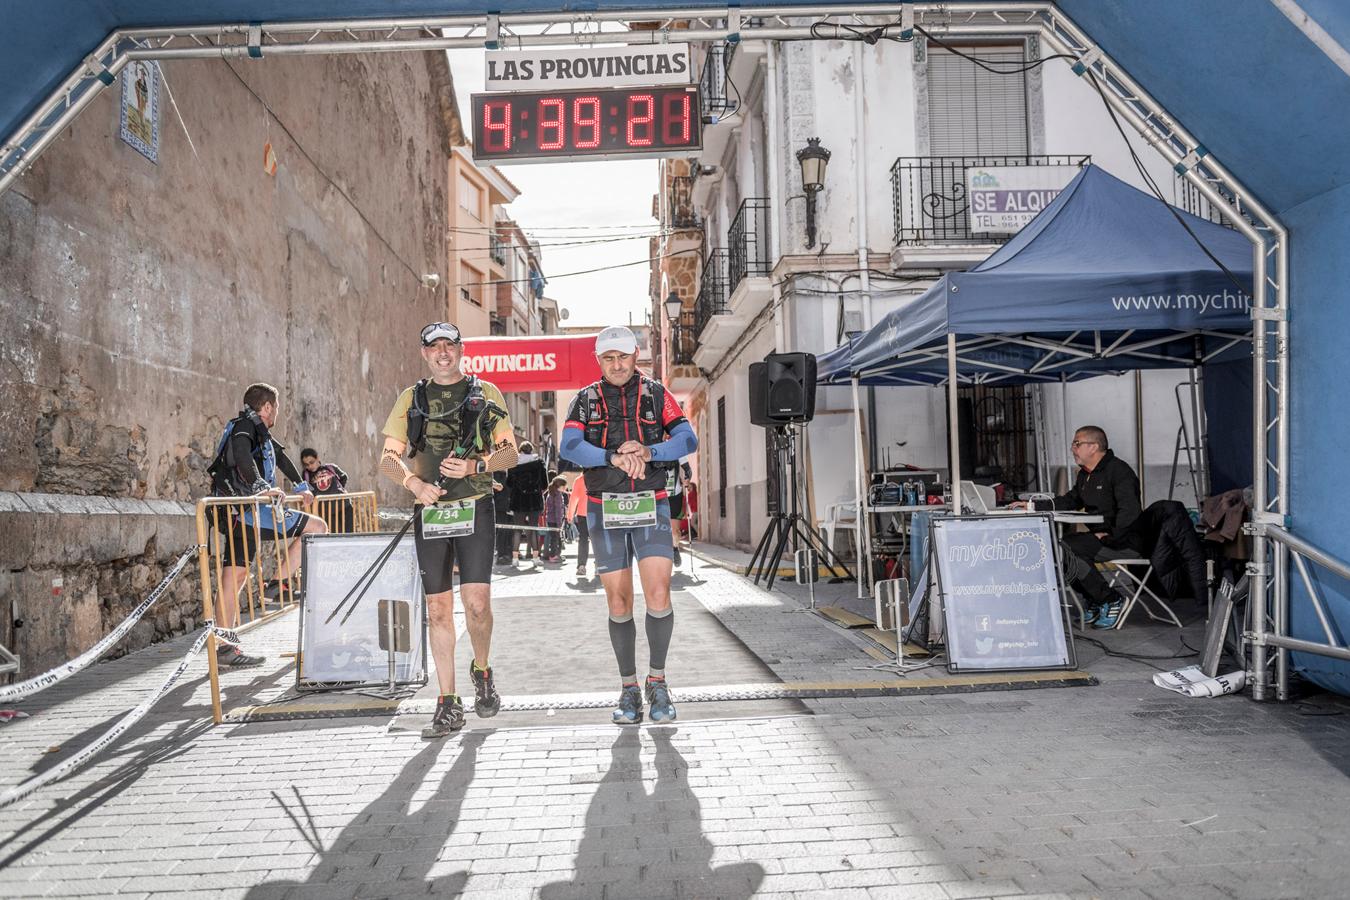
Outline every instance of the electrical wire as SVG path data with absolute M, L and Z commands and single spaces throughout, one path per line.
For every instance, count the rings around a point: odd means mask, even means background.
M 1141 178 L 1152 194 L 1167 209 L 1200 249 L 1224 274 L 1240 292 L 1250 293 L 1250 286 L 1243 285 L 1241 281 L 1203 242 L 1173 205 L 1169 203 L 1139 157 L 1094 71 L 1089 67 L 1086 72 L 1090 82 L 1102 101 L 1110 118 L 1125 144 L 1128 152 Z M 922 27 L 916 26 L 915 30 L 937 45 L 987 71 L 999 75 L 1018 75 L 1054 59 L 1063 59 L 1076 63 L 1080 62 L 1079 57 L 1069 54 L 1055 54 L 1041 58 L 1019 68 L 1003 70 L 990 66 L 984 61 L 936 37 Z M 902 39 L 882 35 L 894 40 Z
M 691 253 L 698 253 L 700 248 L 692 247 L 686 249 L 658 255 L 644 259 L 558 274 L 552 274 L 547 277 L 549 281 L 563 278 L 596 273 L 605 271 L 642 265 L 649 265 L 660 260 Z M 526 284 L 532 281 L 528 278 L 521 279 L 503 279 L 460 283 L 461 288 L 475 286 L 486 287 L 505 284 Z
M 647 240 L 668 236 L 668 233 L 647 235 L 637 235 L 569 241 L 547 242 L 532 242 L 530 246 L 545 249 L 560 249 L 590 246 L 598 244 L 614 243 L 626 241 Z M 482 251 L 505 250 L 512 246 L 523 246 L 504 241 L 501 245 L 495 246 L 490 245 L 469 247 L 454 246 L 459 253 Z
M 1077 64 L 1079 59 L 1076 55 L 1062 53 L 1045 56 L 1029 62 L 1024 65 L 1009 69 L 1002 69 L 992 66 L 986 61 L 964 52 L 955 46 L 939 38 L 920 26 L 915 25 L 915 30 L 924 36 L 929 41 L 936 44 L 946 50 L 971 62 L 982 69 L 996 75 L 1019 75 L 1035 69 L 1055 59 L 1064 59 Z M 898 38 L 891 38 L 895 40 L 904 41 Z
M 1133 654 L 1111 649 L 1106 644 L 1075 629 L 1075 639 L 1092 645 L 1100 649 L 1106 656 L 1127 659 L 1135 661 L 1161 661 L 1190 658 L 1200 656 L 1200 651 L 1193 649 L 1182 636 L 1180 640 L 1182 647 L 1191 652 L 1166 655 Z
M 1250 293 L 1252 287 L 1243 285 L 1233 272 L 1209 249 L 1184 219 L 1176 208 L 1166 201 L 1156 183 L 1143 165 L 1116 114 L 1094 72 L 1089 67 L 1087 74 L 1103 103 L 1112 121 L 1125 143 L 1136 168 L 1154 196 L 1167 209 L 1205 255 L 1218 267 L 1241 293 Z

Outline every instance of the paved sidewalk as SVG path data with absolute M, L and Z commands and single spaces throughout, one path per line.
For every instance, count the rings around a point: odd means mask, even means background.
M 1109 658 L 1080 643 L 1080 659 L 1103 681 L 1100 687 L 860 700 L 809 700 L 792 710 L 702 715 L 703 704 L 685 704 L 676 726 L 620 730 L 608 725 L 474 719 L 459 739 L 430 744 L 391 719 L 329 719 L 211 727 L 202 660 L 130 735 L 81 772 L 0 813 L 0 896 L 402 897 L 428 895 L 582 897 L 959 897 L 1030 896 L 1196 898 L 1342 897 L 1349 873 L 1350 703 L 1323 695 L 1286 706 L 1253 703 L 1242 697 L 1189 701 L 1152 687 L 1148 676 L 1166 663 Z M 750 588 L 735 575 L 701 567 L 679 598 L 673 667 L 703 653 L 766 679 L 871 678 L 872 659 L 851 635 L 803 612 L 797 586 L 782 581 L 772 594 Z M 62 760 L 107 728 L 166 676 L 188 644 L 182 639 L 97 666 L 24 705 L 35 717 L 0 727 L 0 785 L 9 786 Z M 570 567 L 506 576 L 495 585 L 502 616 L 603 606 L 598 597 L 573 587 Z M 279 659 L 265 670 L 226 674 L 227 707 L 281 695 L 294 673 Z M 563 645 L 544 628 L 531 637 L 541 659 L 556 653 L 588 661 L 572 683 L 604 678 L 605 634 Z M 1106 640 L 1112 648 L 1163 656 L 1180 646 L 1174 631 L 1132 627 Z M 249 640 L 276 650 L 294 648 L 293 617 L 263 625 Z M 533 650 L 510 639 L 499 623 L 497 657 L 525 669 Z

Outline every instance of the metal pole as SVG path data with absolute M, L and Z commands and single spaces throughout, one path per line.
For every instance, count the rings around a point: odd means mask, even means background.
M 1141 507 L 1147 505 L 1146 500 L 1147 495 L 1145 486 L 1146 468 L 1144 436 L 1142 371 L 1137 369 L 1134 373 L 1135 403 L 1135 422 L 1136 428 L 1135 437 Z
M 855 482 L 856 505 L 855 538 L 857 553 L 857 564 L 860 571 L 857 580 L 857 597 L 861 599 L 866 597 L 871 585 L 869 500 L 865 461 L 862 442 L 862 413 L 859 394 L 859 375 L 852 376 L 852 394 L 854 418 Z
M 1072 456 L 1070 445 L 1073 432 L 1069 429 L 1067 384 L 1067 373 L 1060 372 L 1062 436 L 1064 442 L 1061 448 L 1065 455 L 1064 469 L 1066 476 L 1067 486 L 1072 486 L 1074 480 Z
M 1253 645 L 1248 679 L 1253 700 L 1266 700 L 1270 677 L 1267 668 L 1266 618 L 1267 608 L 1267 542 L 1259 530 L 1253 535 L 1252 557 L 1247 567 L 1251 577 L 1251 589 L 1248 602 Z M 1253 415 L 1253 518 L 1257 519 L 1265 510 L 1267 493 L 1266 447 L 1266 340 L 1264 319 L 1254 316 L 1253 321 L 1254 410 Z M 1265 245 L 1259 244 L 1254 247 L 1254 309 L 1264 309 L 1266 296 L 1266 275 Z
M 864 328 L 869 330 L 874 324 L 870 286 L 869 255 L 866 124 L 864 92 L 864 69 L 863 42 L 855 41 L 853 49 L 854 73 L 855 77 L 854 92 L 855 141 L 856 153 L 855 159 L 858 261 Z
M 1276 400 L 1276 497 L 1273 511 L 1279 518 L 1281 525 L 1288 523 L 1289 431 L 1289 368 L 1288 351 L 1289 329 L 1287 310 L 1287 242 L 1282 235 L 1276 249 L 1275 273 L 1276 295 L 1274 306 L 1277 310 L 1275 360 Z M 1290 616 L 1289 573 L 1287 547 L 1277 544 L 1275 572 L 1275 600 L 1277 608 L 1277 628 L 1283 624 L 1280 636 L 1285 638 Z M 1284 701 L 1289 699 L 1288 647 L 1280 647 L 1277 662 L 1277 699 Z
M 1207 452 L 1207 427 L 1206 414 L 1203 401 L 1203 367 L 1195 366 L 1190 371 L 1192 410 L 1192 419 L 1195 435 L 1197 477 L 1198 487 L 1203 496 L 1197 494 L 1197 505 L 1209 496 L 1211 489 L 1210 470 Z
M 217 618 L 216 604 L 213 603 L 213 597 L 209 558 L 210 538 L 207 526 L 205 500 L 199 500 L 196 506 L 196 527 L 199 550 L 198 556 L 199 576 L 203 606 L 203 614 L 206 621 L 215 622 Z M 213 630 L 208 634 L 206 648 L 213 720 L 215 724 L 220 725 L 223 719 L 219 684 L 219 675 L 216 651 L 216 636 Z
M 952 514 L 959 517 L 961 513 L 961 495 L 959 429 L 957 383 L 957 339 L 955 334 L 949 333 L 947 337 L 948 372 L 949 461 L 952 502 Z
M 767 190 L 769 197 L 769 210 L 768 221 L 771 271 L 782 255 L 782 238 L 781 215 L 783 210 L 782 191 L 781 120 L 779 105 L 779 43 L 770 40 L 767 46 L 766 82 L 764 90 L 764 99 L 768 152 Z M 776 352 L 783 352 L 786 348 L 786 336 L 785 313 L 782 307 L 782 287 L 775 278 L 772 289 L 772 310 Z

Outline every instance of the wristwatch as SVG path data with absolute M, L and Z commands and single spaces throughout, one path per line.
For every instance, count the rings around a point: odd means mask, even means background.
M 484 474 L 487 470 L 487 465 L 485 460 L 480 458 L 476 460 L 475 473 L 478 474 Z
M 606 450 L 604 459 L 606 465 L 612 465 L 615 454 L 613 450 Z

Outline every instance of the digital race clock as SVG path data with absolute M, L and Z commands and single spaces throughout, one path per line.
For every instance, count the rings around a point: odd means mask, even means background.
M 701 110 L 696 87 L 677 87 L 495 93 L 472 94 L 474 160 L 501 162 L 634 155 L 663 156 L 701 149 Z

